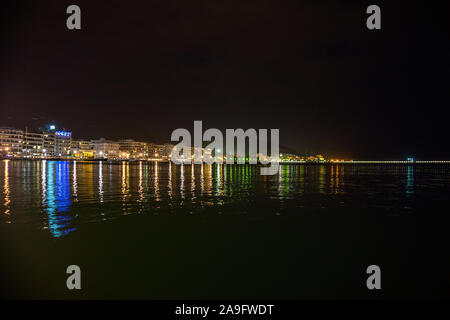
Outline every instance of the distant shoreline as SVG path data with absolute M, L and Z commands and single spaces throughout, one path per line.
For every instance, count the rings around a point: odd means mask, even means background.
M 329 161 L 317 162 L 309 161 L 305 162 L 293 161 L 282 161 L 278 163 L 285 165 L 334 165 L 338 164 L 353 165 L 393 165 L 391 164 L 405 165 L 447 164 L 450 165 L 450 160 L 432 160 L 414 161 L 392 160 L 355 160 L 351 161 Z M 44 160 L 49 161 L 65 161 L 88 162 L 94 162 L 92 163 L 101 162 L 113 163 L 132 162 L 130 163 L 139 162 L 149 162 L 168 163 L 171 161 L 162 159 L 160 160 L 153 159 L 147 160 L 113 159 L 115 160 L 101 159 L 71 159 L 49 158 L 45 159 L 27 158 L 0 158 L 1 161 L 5 160 L 16 161 L 40 161 Z M 193 163 L 185 163 L 185 165 L 190 165 Z M 236 163 L 231 165 L 241 165 Z M 250 163 L 244 163 L 248 165 Z M 261 165 L 260 163 L 255 165 Z

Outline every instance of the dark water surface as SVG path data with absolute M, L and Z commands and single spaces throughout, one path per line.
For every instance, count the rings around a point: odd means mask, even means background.
M 12 298 L 284 298 L 368 298 L 449 297 L 449 227 L 450 167 L 434 165 L 283 165 L 276 176 L 260 176 L 258 166 L 176 165 L 166 163 L 140 162 L 127 163 L 50 161 L 0 161 L 0 265 L 1 295 Z M 67 290 L 65 268 L 71 264 L 80 265 L 83 275 L 83 290 L 76 292 Z M 367 290 L 365 269 L 372 264 L 380 265 L 382 272 L 382 290 L 377 292 Z

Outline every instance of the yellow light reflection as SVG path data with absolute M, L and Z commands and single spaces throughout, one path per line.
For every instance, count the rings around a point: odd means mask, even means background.
M 142 203 L 144 199 L 143 186 L 143 178 L 142 165 L 142 161 L 139 161 L 139 175 L 138 190 L 139 198 L 138 202 L 140 202 Z
M 158 201 L 160 200 L 159 187 L 158 169 L 158 163 L 156 160 L 155 164 L 154 173 L 154 183 L 155 195 L 156 201 Z
M 72 177 L 73 183 L 73 192 L 74 202 L 77 202 L 78 200 L 78 196 L 77 191 L 78 187 L 77 182 L 77 163 L 74 159 L 73 164 L 73 179 Z
M 5 164 L 4 181 L 4 201 L 5 211 L 4 213 L 9 216 L 10 216 L 10 202 L 11 204 L 10 196 L 9 177 L 9 161 L 11 160 L 5 160 Z M 7 223 L 10 223 L 10 221 L 7 221 Z
M 103 187 L 103 174 L 102 165 L 102 161 L 100 161 L 99 164 L 99 192 L 99 197 L 100 203 L 103 203 L 103 192 L 104 194 Z

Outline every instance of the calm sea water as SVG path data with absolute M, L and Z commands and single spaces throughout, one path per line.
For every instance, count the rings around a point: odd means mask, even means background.
M 258 167 L 249 165 L 189 165 L 179 166 L 166 163 L 128 162 L 123 163 L 59 161 L 0 161 L 1 223 L 30 224 L 47 231 L 54 237 L 65 236 L 87 223 L 119 218 L 126 215 L 192 214 L 227 215 L 243 215 L 263 219 L 268 215 L 301 215 L 304 210 L 333 210 L 337 208 L 377 208 L 400 215 L 416 208 L 421 197 L 426 196 L 428 201 L 442 201 L 447 199 L 450 179 L 450 172 L 447 167 L 440 167 L 336 165 L 283 165 L 276 176 L 260 176 Z
M 65 288 L 65 265 L 77 263 L 90 270 L 90 277 L 82 298 L 268 298 L 367 297 L 365 268 L 372 263 L 381 264 L 386 270 L 384 292 L 387 297 L 447 297 L 450 287 L 447 269 L 449 232 L 448 207 L 450 196 L 450 170 L 449 166 L 375 165 L 282 165 L 278 175 L 261 177 L 257 165 L 178 165 L 148 162 L 0 161 L 0 247 L 3 260 L 0 271 L 11 290 L 4 296 L 23 297 L 72 298 Z M 109 281 L 119 273 L 122 277 L 120 282 Z M 26 266 L 33 266 L 33 273 Z

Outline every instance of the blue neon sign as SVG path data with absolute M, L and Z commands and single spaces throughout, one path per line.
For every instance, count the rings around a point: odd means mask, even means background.
M 71 136 L 71 132 L 59 131 L 57 131 L 56 134 L 58 136 L 65 137 L 69 137 Z

